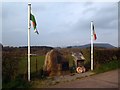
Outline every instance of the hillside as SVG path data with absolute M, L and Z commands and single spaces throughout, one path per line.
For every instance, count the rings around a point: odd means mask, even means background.
M 110 45 L 112 44 L 104 43 L 94 43 L 94 47 L 101 48 L 107 48 L 107 49 L 111 48 L 115 48 L 117 47 Z M 90 44 L 85 44 L 87 45 L 75 46 L 69 46 L 66 48 L 83 48 L 81 49 L 85 48 L 89 48 L 90 46 Z

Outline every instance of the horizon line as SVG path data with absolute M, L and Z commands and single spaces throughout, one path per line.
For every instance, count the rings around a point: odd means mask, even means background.
M 61 48 L 73 46 L 80 46 L 89 45 L 91 43 L 86 43 L 88 44 L 75 45 L 63 45 L 59 46 L 49 45 L 31 45 L 31 47 L 36 46 L 40 46 L 43 47 L 41 46 L 54 47 L 61 47 Z M 1 42 L 0 44 L 4 47 L 29 47 L 26 45 L 15 46 L 11 45 L 3 45 Z M 119 47 L 119 45 L 116 46 L 109 43 L 106 43 L 100 42 L 98 43 L 93 43 L 96 44 L 107 44 L 111 45 L 115 47 Z

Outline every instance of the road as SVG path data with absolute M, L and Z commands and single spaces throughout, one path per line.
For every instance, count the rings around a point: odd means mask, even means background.
M 118 88 L 118 70 L 115 70 L 111 71 L 95 75 L 87 77 L 73 81 L 64 83 L 60 83 L 56 85 L 49 87 L 52 88 Z

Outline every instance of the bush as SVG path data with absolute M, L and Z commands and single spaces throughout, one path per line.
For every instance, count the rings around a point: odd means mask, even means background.
M 3 52 L 3 56 L 2 67 L 2 71 L 3 81 L 2 79 L 3 83 L 5 82 L 6 83 L 12 80 L 15 80 L 16 77 L 18 72 L 18 61 L 21 60 L 17 57 L 15 56 L 17 55 L 10 55 L 6 53 L 5 55 Z
M 105 64 L 111 62 L 109 61 L 117 60 L 117 49 L 95 49 L 94 52 L 94 65 L 95 67 L 99 67 L 100 64 Z
M 97 73 L 100 73 L 105 72 L 111 70 L 119 68 L 118 67 L 118 60 L 115 60 L 111 61 L 107 63 L 105 63 L 100 65 L 99 68 L 95 68 L 95 70 L 93 70 Z M 120 63 L 119 64 L 120 66 Z
M 83 49 L 81 50 L 83 54 L 83 55 L 85 58 L 84 67 L 85 65 L 86 70 L 89 70 L 90 68 L 90 64 L 91 66 L 90 62 L 91 56 L 90 58 L 91 53 L 90 55 L 90 49 L 88 47 L 87 49 Z
M 119 60 L 120 58 L 119 54 L 120 50 L 119 48 L 119 51 L 116 47 L 116 49 L 106 49 L 94 48 L 94 66 L 95 68 L 99 68 L 102 64 L 105 64 L 115 60 Z M 85 68 L 89 70 L 90 68 L 91 63 L 90 65 L 91 62 L 90 59 L 91 61 L 91 55 L 90 50 L 88 47 L 87 49 L 83 49 L 80 51 L 82 51 L 84 56 L 86 60 L 85 61 Z
M 20 78 L 16 78 L 15 80 L 11 80 L 11 81 L 7 83 L 3 83 L 2 89 L 3 87 L 3 89 L 12 88 L 30 88 L 31 86 L 29 82 Z
M 74 67 L 70 67 L 70 73 L 75 73 L 76 72 L 76 68 L 73 66 Z

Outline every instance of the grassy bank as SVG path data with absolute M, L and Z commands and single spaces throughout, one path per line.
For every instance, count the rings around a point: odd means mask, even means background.
M 120 68 L 119 65 L 120 67 L 120 62 L 118 60 L 114 60 L 107 63 L 103 64 L 102 63 L 99 67 L 95 68 L 94 72 L 98 74 L 98 73 L 102 73 L 108 71 Z

